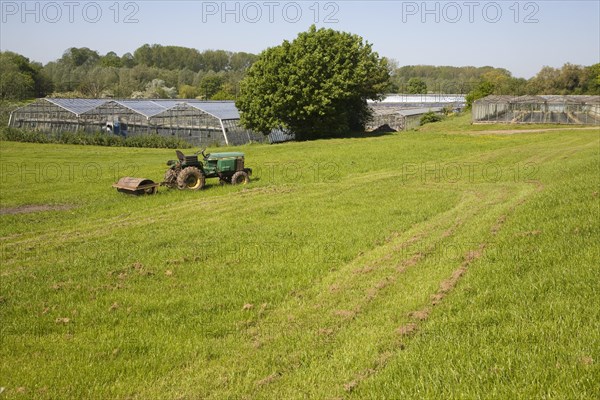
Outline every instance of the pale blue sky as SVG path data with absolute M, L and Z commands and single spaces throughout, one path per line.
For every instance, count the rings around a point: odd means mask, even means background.
M 397 60 L 399 65 L 427 64 L 431 65 L 478 66 L 489 65 L 508 69 L 517 77 L 530 78 L 545 65 L 560 67 L 566 62 L 589 65 L 600 62 L 600 1 L 440 1 L 436 2 L 408 1 L 256 1 L 252 2 L 192 1 L 89 1 L 67 0 L 28 2 L 1 0 L 0 5 L 0 49 L 18 52 L 33 60 L 44 63 L 57 59 L 68 47 L 89 47 L 103 54 L 112 50 L 120 55 L 134 50 L 145 43 L 193 47 L 200 50 L 219 49 L 257 53 L 266 48 L 293 38 L 312 24 L 355 33 L 371 43 L 380 55 Z

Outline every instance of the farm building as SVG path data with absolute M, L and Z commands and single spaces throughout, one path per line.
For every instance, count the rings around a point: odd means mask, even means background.
M 367 125 L 367 130 L 374 130 L 386 125 L 397 131 L 403 131 L 413 129 L 420 126 L 421 117 L 425 114 L 431 111 L 438 114 L 442 114 L 443 108 L 441 107 L 414 108 L 410 109 L 403 108 L 396 105 L 380 104 L 375 105 L 371 105 L 373 112 L 373 119 Z
M 592 96 L 572 95 L 564 96 L 552 95 L 530 96 L 506 96 L 492 95 L 475 101 L 472 110 L 473 123 L 517 123 L 521 124 L 532 123 L 543 123 L 595 125 L 600 125 L 600 96 Z
M 236 145 L 252 142 L 261 142 L 265 140 L 264 135 L 255 133 L 245 129 L 239 124 L 239 113 L 233 101 L 164 100 L 59 99 L 55 98 L 44 98 L 13 111 L 10 116 L 9 126 L 49 132 L 73 131 L 96 132 L 119 126 L 119 132 L 113 132 L 132 136 L 136 135 L 155 134 L 179 138 L 193 145 Z

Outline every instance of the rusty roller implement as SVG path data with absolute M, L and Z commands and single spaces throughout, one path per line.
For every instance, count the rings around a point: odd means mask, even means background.
M 143 178 L 123 177 L 116 183 L 112 185 L 119 192 L 137 195 L 152 194 L 156 193 L 160 184 L 153 181 L 149 179 Z

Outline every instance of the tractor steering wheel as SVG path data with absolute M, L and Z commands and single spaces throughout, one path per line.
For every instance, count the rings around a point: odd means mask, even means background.
M 204 153 L 206 149 L 206 147 L 204 148 L 197 153 L 198 155 L 198 153 L 202 154 L 203 158 L 206 159 L 207 159 L 210 154 L 211 153 L 206 154 Z

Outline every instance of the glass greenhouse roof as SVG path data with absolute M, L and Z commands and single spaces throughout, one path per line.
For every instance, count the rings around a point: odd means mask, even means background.
M 480 104 L 490 104 L 507 103 L 516 104 L 520 103 L 531 104 L 580 104 L 600 104 L 600 96 L 578 95 L 541 95 L 537 96 L 529 95 L 520 96 L 502 95 L 489 95 L 489 96 L 476 100 L 475 103 Z
M 148 100 L 114 100 L 115 103 L 119 104 L 128 108 L 144 116 L 149 117 L 160 113 L 166 110 L 167 107 L 162 106 L 156 102 Z
M 45 98 L 45 100 L 77 115 L 85 113 L 92 114 L 94 109 L 110 102 L 118 104 L 148 118 L 152 117 L 177 106 L 186 105 L 207 113 L 221 120 L 235 119 L 239 119 L 240 115 L 233 101 L 204 101 L 192 99 L 157 99 L 153 100 L 147 99 L 73 99 Z
M 46 100 L 66 110 L 78 115 L 93 109 L 105 103 L 108 100 L 98 99 L 77 99 L 55 98 L 46 98 Z

